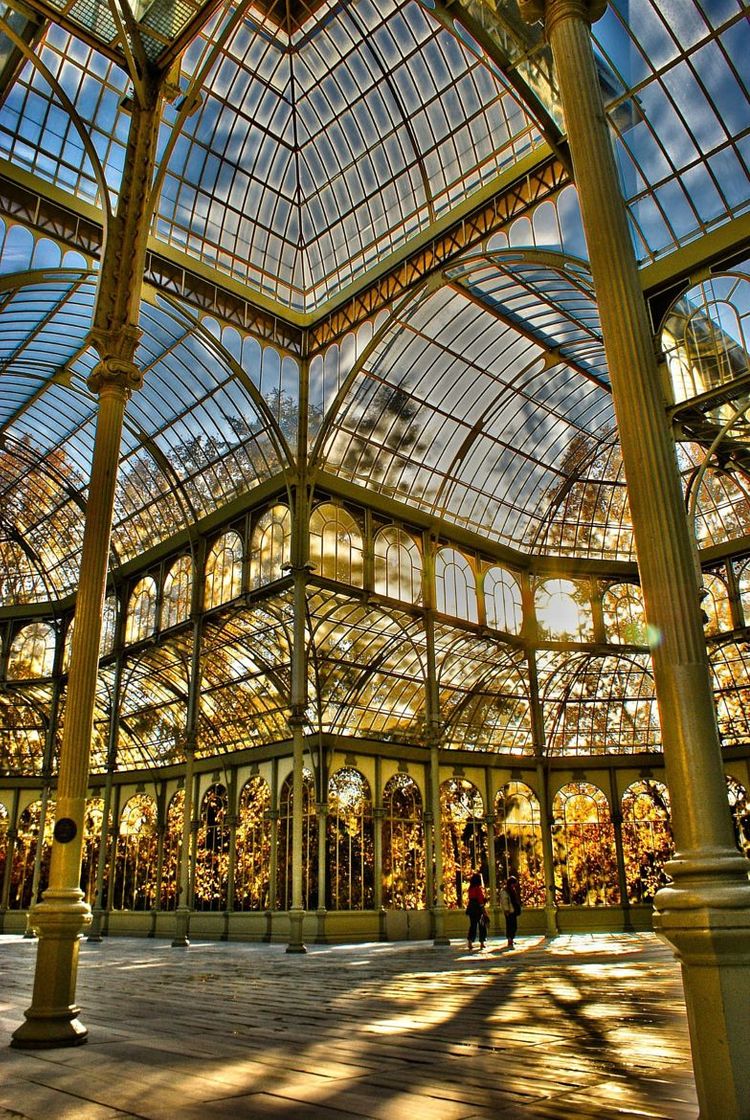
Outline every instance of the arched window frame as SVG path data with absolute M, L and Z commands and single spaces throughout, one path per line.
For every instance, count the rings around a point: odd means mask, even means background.
M 230 841 L 229 815 L 230 811 L 228 791 L 224 784 L 216 781 L 206 789 L 201 801 L 199 823 L 195 846 L 193 894 L 193 908 L 198 911 L 210 911 L 225 910 L 227 905 L 227 895 Z
M 270 886 L 271 821 L 269 815 L 271 808 L 271 790 L 265 779 L 259 776 L 252 776 L 244 785 L 240 793 L 238 820 L 236 836 L 236 856 L 234 908 L 241 911 L 258 911 L 271 909 Z
M 460 551 L 448 546 L 438 548 L 435 558 L 435 601 L 437 610 L 441 613 L 475 623 L 478 621 L 476 581 L 473 569 L 468 559 Z
M 485 572 L 483 584 L 486 618 L 488 626 L 513 635 L 520 635 L 523 625 L 523 612 L 521 588 L 518 580 L 508 569 L 495 565 Z
M 671 827 L 669 794 L 665 783 L 652 779 L 639 779 L 629 785 L 622 795 L 622 836 L 628 897 L 631 904 L 651 903 L 658 889 L 669 880 L 663 867 L 673 855 L 674 844 Z
M 193 581 L 193 562 L 190 555 L 183 555 L 174 562 L 166 573 L 163 589 L 161 615 L 161 629 L 168 629 L 186 621 L 191 616 Z
M 57 638 L 57 631 L 51 623 L 36 621 L 26 625 L 15 634 L 9 650 L 7 673 L 8 679 L 42 679 L 49 678 L 53 675 Z
M 229 602 L 240 596 L 242 589 L 243 563 L 244 552 L 242 539 L 236 531 L 230 530 L 216 540 L 207 556 L 205 574 L 205 607 L 209 610 Z
M 365 776 L 354 767 L 342 767 L 330 777 L 328 791 L 327 838 L 328 873 L 327 906 L 335 911 L 372 909 L 374 896 L 374 826 L 370 786 Z
M 291 553 L 292 519 L 290 508 L 282 504 L 276 504 L 259 517 L 253 529 L 251 540 L 249 574 L 249 585 L 251 589 L 259 588 L 283 577 L 285 566 L 290 563 Z
M 135 584 L 129 597 L 126 624 L 125 640 L 127 644 L 131 644 L 143 641 L 153 636 L 156 631 L 158 615 L 158 586 L 156 580 L 151 576 L 145 576 Z
M 589 588 L 584 582 L 568 579 L 555 578 L 544 580 L 537 584 L 534 594 L 534 607 L 540 636 L 555 641 L 591 642 L 594 638 L 593 619 Z
M 136 793 L 127 800 L 120 813 L 117 836 L 112 905 L 114 909 L 143 911 L 154 908 L 157 892 L 158 815 L 156 800 L 150 795 Z
M 619 583 L 608 586 L 602 596 L 602 610 L 606 639 L 614 644 L 628 644 L 643 645 L 647 644 L 647 630 L 642 592 L 639 584 L 632 583 Z
M 356 520 L 346 509 L 333 503 L 321 503 L 312 512 L 310 519 L 310 559 L 316 570 L 316 574 L 324 578 L 359 587 L 363 587 L 363 541 L 361 529 Z
M 465 778 L 452 778 L 443 782 L 440 787 L 441 838 L 443 859 L 444 902 L 450 908 L 463 908 L 466 904 L 465 892 L 472 873 L 478 870 L 483 876 L 486 885 L 488 881 L 487 841 L 484 802 L 476 785 Z
M 410 534 L 398 525 L 388 525 L 380 529 L 375 535 L 373 544 L 374 556 L 374 589 L 377 594 L 415 604 L 421 601 L 422 593 L 422 558 L 418 544 Z
M 553 837 L 555 885 L 558 904 L 592 906 L 611 905 L 620 903 L 614 833 L 609 803 L 602 790 L 590 783 L 583 781 L 574 781 L 563 787 L 556 794 L 553 803 Z
M 382 869 L 383 879 L 383 906 L 397 910 L 424 908 L 426 904 L 426 877 L 422 794 L 415 780 L 405 773 L 396 773 L 387 782 L 383 791 Z
M 542 907 L 545 903 L 545 890 L 541 807 L 534 791 L 526 784 L 517 780 L 507 782 L 496 794 L 494 808 L 494 835 L 496 868 L 499 877 L 506 878 L 511 873 L 518 878 L 524 905 Z

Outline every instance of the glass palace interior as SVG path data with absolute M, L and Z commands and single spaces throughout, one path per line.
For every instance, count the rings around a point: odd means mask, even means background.
M 539 27 L 522 21 L 515 0 L 260 0 L 254 3 L 161 0 L 124 6 L 80 0 L 11 0 L 0 8 L 0 929 L 20 933 L 46 885 L 97 407 L 87 380 L 98 359 L 90 341 L 106 239 L 122 186 L 138 57 L 168 79 L 157 139 L 135 361 L 145 380 L 126 405 L 95 706 L 81 886 L 103 932 L 172 936 L 182 874 L 194 931 L 208 937 L 284 940 L 291 893 L 293 853 L 292 724 L 302 721 L 304 748 L 302 859 L 307 938 L 432 937 L 435 903 L 445 904 L 447 931 L 464 936 L 467 878 L 478 867 L 493 894 L 510 871 L 520 876 L 525 930 L 650 928 L 651 904 L 673 846 L 650 650 L 660 640 L 645 620 L 607 363 L 552 61 Z M 614 0 L 591 32 L 694 538 L 728 798 L 738 848 L 750 857 L 750 458 L 747 447 L 750 322 L 750 121 L 744 0 Z M 305 680 L 294 683 L 292 649 L 303 634 Z

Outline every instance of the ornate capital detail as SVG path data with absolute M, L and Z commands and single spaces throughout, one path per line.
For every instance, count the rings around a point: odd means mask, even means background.
M 542 21 L 545 25 L 545 29 L 548 35 L 552 24 L 567 18 L 575 18 L 583 20 L 591 24 L 597 21 L 603 15 L 607 5 L 607 0 L 518 0 L 519 11 L 524 21 L 530 24 Z
M 87 381 L 87 385 L 90 391 L 97 394 L 108 388 L 118 389 L 129 397 L 132 392 L 141 388 L 143 383 L 143 374 L 133 362 L 115 357 L 108 357 L 101 360 L 93 370 Z

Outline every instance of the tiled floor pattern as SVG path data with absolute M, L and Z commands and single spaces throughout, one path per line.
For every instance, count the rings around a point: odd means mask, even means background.
M 6 1045 L 30 1000 L 36 943 L 16 936 L 0 936 L 0 1120 L 271 1120 L 346 1120 L 355 1116 L 380 1120 L 467 1120 L 634 1117 L 667 1120 L 693 1120 L 697 1112 L 678 968 L 664 947 L 650 934 L 519 939 L 512 954 L 495 944 L 471 955 L 461 943 L 438 949 L 426 942 L 353 946 L 310 946 L 306 956 L 287 955 L 283 946 L 205 943 L 174 950 L 167 941 L 109 939 L 98 945 L 82 943 L 77 996 L 90 1040 L 78 1048 L 18 1052 Z

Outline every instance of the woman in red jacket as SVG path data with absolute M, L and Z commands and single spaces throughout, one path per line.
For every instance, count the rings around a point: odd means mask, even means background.
M 468 933 L 468 948 L 472 951 L 474 942 L 479 937 L 480 949 L 484 947 L 487 931 L 488 922 L 485 908 L 486 896 L 484 891 L 481 873 L 475 872 L 471 877 L 469 884 L 468 897 L 468 903 L 466 913 L 470 921 L 470 925 Z

